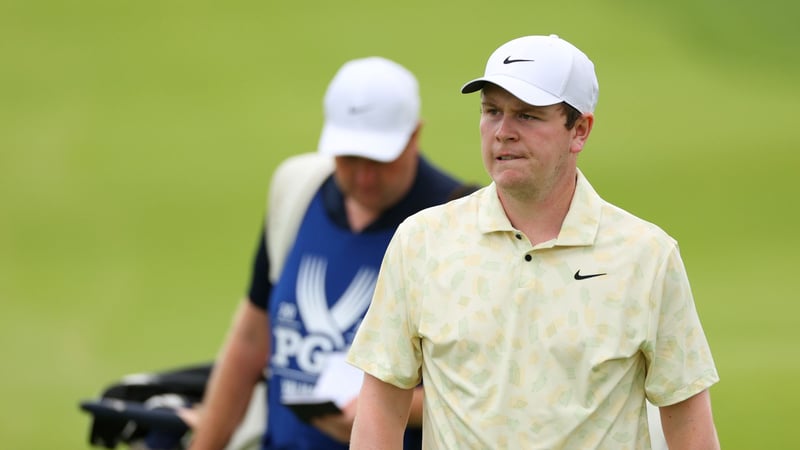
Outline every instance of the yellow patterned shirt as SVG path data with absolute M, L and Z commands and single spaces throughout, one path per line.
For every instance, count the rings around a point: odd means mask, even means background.
M 534 245 L 506 219 L 493 183 L 470 196 L 417 213 L 401 225 L 387 250 L 372 303 L 348 355 L 349 361 L 377 378 L 402 388 L 412 388 L 424 379 L 423 445 L 425 449 L 650 449 L 644 396 L 657 406 L 669 405 L 690 397 L 719 381 L 714 362 L 695 308 L 691 290 L 676 242 L 658 227 L 603 201 L 580 172 L 575 194 L 557 239 Z

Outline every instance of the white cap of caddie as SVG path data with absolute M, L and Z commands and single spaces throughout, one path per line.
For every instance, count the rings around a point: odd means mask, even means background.
M 368 57 L 347 62 L 338 71 L 328 86 L 324 99 L 325 120 L 318 148 L 319 153 L 334 156 L 358 156 L 382 162 L 393 162 L 405 148 L 419 121 L 420 100 L 417 80 L 412 73 L 399 64 L 381 57 Z
M 499 86 L 524 102 L 536 106 L 546 106 L 564 102 L 572 106 L 582 113 L 593 113 L 597 103 L 599 88 L 593 64 L 585 54 L 573 45 L 555 35 L 548 36 L 525 36 L 507 42 L 494 51 L 487 62 L 484 76 L 468 82 L 462 87 L 461 92 L 466 94 L 478 91 L 488 82 Z

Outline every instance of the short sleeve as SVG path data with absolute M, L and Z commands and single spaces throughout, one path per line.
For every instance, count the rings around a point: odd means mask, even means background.
M 665 256 L 664 261 L 654 280 L 651 296 L 651 315 L 648 339 L 643 350 L 648 364 L 645 386 L 648 399 L 657 406 L 666 406 L 682 401 L 708 388 L 719 380 L 708 342 L 703 329 L 696 309 L 687 274 L 676 244 L 673 244 Z
M 259 242 L 254 256 L 252 265 L 250 283 L 248 291 L 248 297 L 251 303 L 257 307 L 264 310 L 268 310 L 268 302 L 272 287 L 272 285 L 269 280 L 269 262 L 264 229 L 262 228 L 260 235 Z
M 409 249 L 407 237 L 407 223 L 403 223 L 398 229 L 387 248 L 379 274 L 372 302 L 359 328 L 348 354 L 348 361 L 378 379 L 401 388 L 411 389 L 420 383 L 421 351 L 418 333 L 418 319 L 415 313 L 419 299 L 413 297 L 410 292 L 419 292 L 408 288 L 416 282 L 414 272 L 406 270 Z

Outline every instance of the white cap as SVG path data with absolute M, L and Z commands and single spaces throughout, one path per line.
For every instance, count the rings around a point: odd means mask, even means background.
M 393 162 L 404 150 L 419 121 L 420 103 L 417 81 L 413 74 L 401 65 L 381 57 L 368 57 L 347 62 L 339 70 L 328 87 L 324 100 L 325 121 L 318 148 L 320 153 L 333 156 L 358 156 L 382 162 Z
M 599 89 L 593 64 L 583 52 L 568 42 L 555 35 L 548 36 L 529 36 L 517 38 L 502 45 L 491 55 L 487 63 L 484 76 L 466 83 L 461 89 L 461 93 L 471 93 L 482 89 L 486 82 L 496 84 L 524 102 L 536 106 L 546 106 L 564 102 L 572 106 L 582 113 L 592 113 L 596 107 Z

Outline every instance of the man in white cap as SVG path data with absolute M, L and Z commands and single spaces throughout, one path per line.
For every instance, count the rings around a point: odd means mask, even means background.
M 401 224 L 388 247 L 371 305 L 350 350 L 347 360 L 365 371 L 351 449 L 399 449 L 414 387 L 424 378 L 423 447 L 429 449 L 650 449 L 645 399 L 660 407 L 663 427 L 670 449 L 718 449 L 708 390 L 719 379 L 696 309 L 676 242 L 659 228 L 601 199 L 577 167 L 577 158 L 592 131 L 598 88 L 593 64 L 583 52 L 556 36 L 525 36 L 502 45 L 489 57 L 484 76 L 464 84 L 462 93 L 481 92 L 480 128 L 482 159 L 493 183 L 469 196 L 418 213 Z
M 324 100 L 325 121 L 317 153 L 292 157 L 278 167 L 271 181 L 266 222 L 255 260 L 248 298 L 242 301 L 208 384 L 199 425 L 195 429 L 191 449 L 223 449 L 246 410 L 253 387 L 267 366 L 267 428 L 261 447 L 265 449 L 346 449 L 355 415 L 356 399 L 341 405 L 341 412 L 310 417 L 297 415 L 281 401 L 310 393 L 331 354 L 346 352 L 369 304 L 385 248 L 399 223 L 414 212 L 444 202 L 460 185 L 454 178 L 435 167 L 420 154 L 420 103 L 417 80 L 405 67 L 384 58 L 372 57 L 349 61 L 341 67 L 329 85 Z M 420 447 L 421 401 L 418 396 L 409 425 L 408 448 Z

